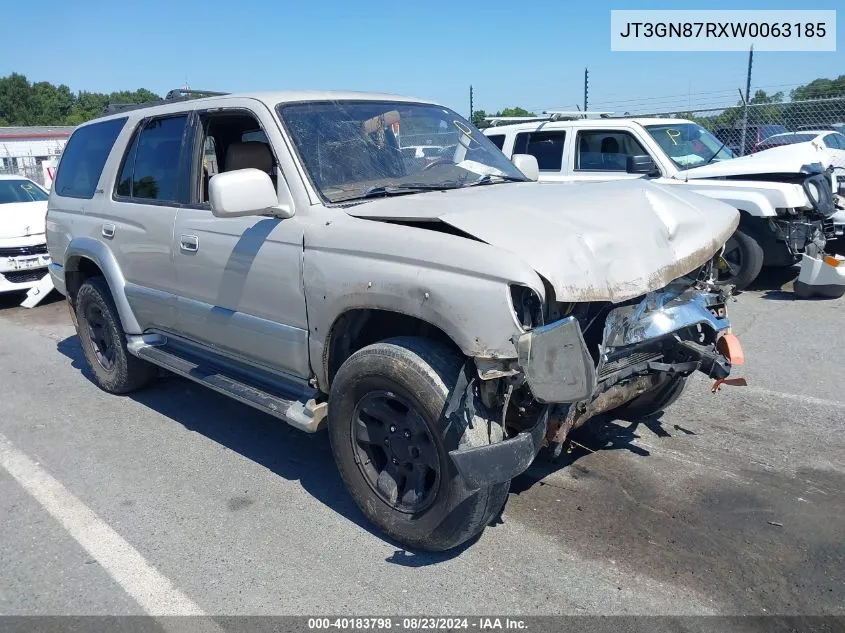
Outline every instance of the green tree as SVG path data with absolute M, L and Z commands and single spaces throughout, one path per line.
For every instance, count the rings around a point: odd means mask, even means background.
M 472 113 L 471 121 L 476 127 L 480 129 L 489 126 L 489 123 L 485 120 L 488 115 L 484 110 L 477 110 Z
M 32 100 L 32 87 L 24 75 L 13 73 L 7 77 L 0 78 L 0 119 L 4 119 L 10 125 L 34 125 L 34 114 Z
M 525 109 L 521 107 L 516 106 L 509 108 L 505 108 L 494 115 L 494 116 L 511 117 L 533 117 L 538 115 Z
M 0 125 L 77 125 L 100 115 L 106 105 L 116 103 L 141 103 L 159 100 L 161 98 L 151 91 L 143 88 L 132 91 L 119 91 L 108 94 L 84 91 L 74 94 L 69 87 L 63 84 L 56 86 L 49 82 L 39 82 L 31 84 L 24 75 L 13 73 L 7 77 L 0 77 Z

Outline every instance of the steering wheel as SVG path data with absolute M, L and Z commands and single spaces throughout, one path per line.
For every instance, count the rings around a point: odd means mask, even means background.
M 425 171 L 437 165 L 442 164 L 456 164 L 451 159 L 443 157 L 438 157 L 431 162 L 425 165 L 420 171 Z

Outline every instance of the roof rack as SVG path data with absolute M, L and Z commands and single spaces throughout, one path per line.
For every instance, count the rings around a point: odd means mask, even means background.
M 592 116 L 597 116 L 601 118 L 610 118 L 613 112 L 586 111 L 575 110 L 577 111 L 549 110 L 543 112 L 541 116 L 517 116 L 513 117 L 493 116 L 484 117 L 486 121 L 490 122 L 492 127 L 502 124 L 520 122 L 543 121 L 556 121 L 586 119 Z
M 137 104 L 109 104 L 104 107 L 101 117 L 122 112 L 134 110 L 172 103 L 213 96 L 223 96 L 231 93 L 213 91 L 197 90 L 185 88 L 179 88 L 168 91 L 164 99 L 155 101 Z

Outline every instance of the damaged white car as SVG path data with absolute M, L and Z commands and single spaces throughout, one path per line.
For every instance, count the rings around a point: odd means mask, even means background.
M 544 443 L 562 445 L 568 432 L 602 411 L 634 417 L 661 410 L 680 394 L 688 375 L 702 371 L 719 388 L 743 354 L 730 328 L 723 292 L 714 284 L 720 249 L 736 228 L 739 214 L 729 204 L 643 181 L 550 188 L 529 181 L 486 137 L 453 110 L 425 101 L 364 93 L 269 93 L 209 97 L 143 107 L 80 125 L 67 144 L 50 197 L 48 236 L 53 280 L 68 299 L 94 380 L 109 393 L 126 393 L 152 383 L 159 365 L 312 433 L 327 425 L 333 453 L 344 482 L 365 516 L 406 546 L 440 550 L 457 546 L 482 530 L 503 508 L 511 479 L 526 470 Z M 403 146 L 403 138 L 436 138 L 442 150 L 433 161 Z M 204 169 L 207 147 L 214 147 L 216 176 Z M 529 172 L 537 163 L 530 155 L 515 158 Z
M 720 282 L 743 289 L 755 280 L 763 266 L 789 266 L 810 260 L 821 263 L 835 280 L 831 283 L 817 284 L 812 290 L 835 296 L 845 291 L 845 264 L 837 269 L 837 259 L 825 257 L 826 241 L 836 237 L 834 190 L 834 179 L 815 151 L 799 152 L 786 149 L 770 150 L 736 159 L 721 141 L 696 123 L 680 119 L 634 118 L 584 118 L 582 114 L 551 115 L 543 119 L 535 118 L 515 123 L 493 118 L 494 123 L 511 123 L 488 128 L 484 131 L 508 156 L 528 152 L 536 157 L 539 165 L 538 179 L 543 182 L 600 181 L 645 178 L 661 184 L 685 189 L 729 204 L 739 210 L 741 217 L 738 229 L 729 239 L 718 263 Z M 798 293 L 811 290 L 803 282 L 795 286 Z
M 0 293 L 19 292 L 27 293 L 23 303 L 24 307 L 32 307 L 42 300 L 53 289 L 47 267 L 50 261 L 45 241 L 45 222 L 48 194 L 34 182 L 21 176 L 0 175 Z

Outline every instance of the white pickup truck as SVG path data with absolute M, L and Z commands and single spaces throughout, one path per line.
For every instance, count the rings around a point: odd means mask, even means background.
M 645 177 L 656 183 L 677 186 L 730 204 L 742 212 L 739 228 L 727 243 L 720 264 L 720 281 L 742 289 L 754 281 L 763 266 L 789 266 L 803 260 L 823 261 L 826 242 L 841 233 L 842 225 L 834 224 L 836 178 L 821 164 L 819 155 L 810 148 L 778 148 L 737 159 L 708 131 L 694 122 L 680 119 L 642 118 L 621 119 L 615 118 L 556 120 L 553 115 L 547 119 L 533 119 L 486 128 L 484 132 L 506 155 L 531 154 L 537 159 L 540 182 L 603 181 Z M 835 295 L 845 290 L 845 265 L 834 271 L 825 271 L 824 293 Z

